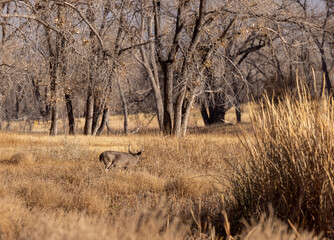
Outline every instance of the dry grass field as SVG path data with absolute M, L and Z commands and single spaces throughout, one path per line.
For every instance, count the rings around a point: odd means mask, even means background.
M 274 201 L 275 197 L 281 199 L 270 186 L 270 182 L 273 178 L 272 167 L 264 168 L 269 164 L 257 160 L 264 159 L 270 161 L 275 154 L 264 156 L 263 144 L 258 134 L 264 132 L 267 118 L 263 118 L 265 112 L 254 111 L 251 124 L 248 109 L 242 125 L 226 125 L 202 128 L 197 114 L 192 115 L 190 134 L 184 138 L 163 137 L 158 133 L 146 132 L 128 135 L 116 134 L 98 137 L 76 136 L 65 136 L 51 137 L 41 130 L 48 127 L 38 125 L 34 127 L 36 131 L 28 134 L 20 133 L 13 125 L 13 132 L 0 132 L 0 239 L 159 239 L 217 239 L 225 237 L 229 239 L 317 239 L 330 230 L 327 226 L 317 228 L 306 224 L 316 224 L 312 222 L 299 223 L 295 217 L 291 218 L 287 217 L 291 212 L 283 216 L 277 207 L 280 203 Z M 113 169 L 106 173 L 99 159 L 99 154 L 106 150 L 127 151 L 129 143 L 135 149 L 145 148 L 140 163 L 134 168 L 128 171 Z M 318 194 L 326 198 L 320 199 L 328 207 L 322 211 L 334 209 L 327 205 L 333 196 L 332 170 L 327 171 L 328 177 L 322 182 L 327 185 Z M 283 180 L 276 183 L 272 181 L 272 186 L 281 188 L 279 194 L 285 198 L 293 192 L 284 192 Z M 310 200 L 306 205 L 300 204 L 305 215 L 314 202 Z M 271 143 L 273 131 L 262 137 L 265 142 Z M 298 212 L 298 206 L 291 202 L 287 209 Z M 138 117 L 133 117 L 131 128 L 138 126 Z M 333 138 L 326 135 L 330 142 L 329 148 L 333 147 Z M 320 223 L 330 225 L 330 221 L 327 217 Z M 243 212 L 246 219 L 245 224 L 240 224 Z M 122 124 L 113 118 L 113 127 Z M 326 154 L 325 149 L 320 146 L 316 150 Z M 233 111 L 227 117 L 233 123 Z M 267 107 L 268 116 L 274 116 L 276 112 L 270 112 Z M 295 136 L 303 137 L 306 132 L 300 134 L 296 131 Z M 277 166 L 274 170 L 278 176 L 280 171 Z M 257 140 L 258 145 L 246 141 Z M 313 196 L 301 191 L 307 198 Z M 259 162 L 263 163 L 262 168 L 255 164 Z M 309 231 L 316 230 L 318 237 Z M 263 190 L 258 184 L 262 184 L 267 191 Z M 333 164 L 332 159 L 324 164 Z M 288 144 L 286 138 L 282 148 Z M 305 177 L 319 176 L 310 174 Z M 268 196 L 269 202 L 263 201 Z

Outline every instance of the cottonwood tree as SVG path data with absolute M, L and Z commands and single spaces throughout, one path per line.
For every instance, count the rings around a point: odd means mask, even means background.
M 213 24 L 215 16 L 219 15 L 218 11 L 205 0 L 195 1 L 181 1 L 177 2 L 153 0 L 151 4 L 143 1 L 142 6 L 142 14 L 140 32 L 142 42 L 149 41 L 148 46 L 140 48 L 141 60 L 142 64 L 146 69 L 150 78 L 156 101 L 158 118 L 163 130 L 164 134 L 184 135 L 187 127 L 189 113 L 197 93 L 196 89 L 201 85 L 200 81 L 202 77 L 206 62 L 210 59 L 212 52 L 210 50 L 206 57 L 198 62 L 195 61 L 195 55 L 198 50 L 199 44 L 205 34 Z M 212 8 L 212 12 L 208 9 L 208 5 Z M 160 84 L 164 86 L 160 90 Z M 161 102 L 163 98 L 163 108 Z
M 69 134 L 74 135 L 75 124 L 72 100 L 67 77 L 67 73 L 69 57 L 70 52 L 67 50 L 70 48 L 71 36 L 69 33 L 70 24 L 72 20 L 69 16 L 67 9 L 63 5 L 51 2 L 36 2 L 36 5 L 29 5 L 35 16 L 40 18 L 44 22 L 49 23 L 49 25 L 43 25 L 43 29 L 45 37 L 45 47 L 47 55 L 46 59 L 48 62 L 49 66 L 51 109 L 51 122 L 50 135 L 57 135 L 58 131 L 59 105 L 63 98 L 65 99 L 66 109 L 69 127 Z M 52 25 L 54 29 L 49 28 Z M 54 14 L 50 14 L 50 12 L 54 12 Z
M 95 27 L 90 29 L 89 37 L 90 37 L 91 54 L 89 58 L 89 81 L 87 103 L 86 111 L 85 134 L 90 135 L 101 134 L 108 118 L 109 108 L 107 100 L 111 97 L 107 93 L 111 91 L 112 81 L 116 78 L 120 92 L 123 92 L 119 81 L 120 64 L 119 65 L 121 55 L 132 48 L 131 41 L 125 41 L 131 37 L 131 22 L 133 13 L 132 11 L 135 1 L 124 0 L 119 2 L 109 1 L 103 1 L 102 9 L 102 13 L 99 19 L 97 15 L 99 7 L 91 5 L 87 7 L 87 22 Z M 122 103 L 123 103 L 125 119 L 124 120 L 125 130 L 127 133 L 127 109 L 125 101 L 124 94 L 121 94 Z M 102 119 L 100 127 L 97 125 L 102 114 Z M 104 48 L 104 45 L 108 45 L 108 48 Z
M 216 48 L 213 60 L 213 65 L 209 68 L 207 68 L 208 77 L 203 90 L 201 113 L 205 124 L 210 125 L 216 123 L 224 122 L 226 113 L 233 105 L 236 109 L 237 122 L 241 122 L 241 112 L 240 107 L 242 100 L 249 92 L 249 79 L 246 74 L 247 70 L 243 63 L 255 52 L 260 50 L 268 44 L 268 36 L 257 29 L 246 24 L 245 24 L 236 17 L 232 20 L 235 22 L 228 33 L 225 39 L 224 45 Z
M 233 105 L 237 107 L 237 117 L 240 121 L 240 110 L 239 106 L 245 92 L 248 87 L 246 74 L 243 69 L 247 69 L 249 65 L 246 60 L 255 52 L 260 50 L 267 45 L 272 45 L 273 35 L 279 35 L 272 26 L 279 28 L 277 23 L 281 21 L 277 15 L 281 10 L 275 9 L 276 3 L 268 1 L 264 4 L 254 1 L 236 1 L 232 3 L 225 1 L 184 1 L 180 2 L 162 1 L 143 1 L 141 7 L 141 25 L 138 32 L 142 43 L 148 41 L 147 45 L 141 47 L 139 60 L 147 71 L 155 96 L 157 113 L 160 124 L 165 134 L 185 135 L 186 130 L 188 113 L 201 88 L 207 92 L 215 93 L 217 97 L 211 97 L 215 101 L 207 101 L 207 97 L 214 94 L 205 95 L 204 100 L 212 104 L 216 102 L 216 107 L 211 106 L 211 111 L 206 108 L 201 112 L 208 117 L 206 122 L 216 122 L 223 118 L 226 111 Z M 215 58 L 226 66 L 219 66 L 224 69 L 221 76 L 210 74 L 210 65 L 214 66 L 211 70 L 216 72 Z M 276 68 L 279 69 L 279 61 L 276 61 Z M 209 85 L 211 89 L 202 88 Z M 163 107 L 161 102 L 163 98 Z

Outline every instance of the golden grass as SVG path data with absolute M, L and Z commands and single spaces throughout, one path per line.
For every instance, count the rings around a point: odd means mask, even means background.
M 239 144 L 236 136 L 204 135 L 200 137 L 193 135 L 183 138 L 163 138 L 159 135 L 126 135 L 96 137 L 78 136 L 64 136 L 52 137 L 45 135 L 32 135 L 4 132 L 0 134 L 0 182 L 0 199 L 3 203 L 1 210 L 6 217 L 0 220 L 0 231 L 5 239 L 22 239 L 30 233 L 33 239 L 45 239 L 46 234 L 55 234 L 55 239 L 74 239 L 74 236 L 83 239 L 85 238 L 78 233 L 83 220 L 83 226 L 92 224 L 97 226 L 87 228 L 102 229 L 105 235 L 98 234 L 98 230 L 92 230 L 92 237 L 87 239 L 105 239 L 107 235 L 115 231 L 125 237 L 129 235 L 136 239 L 142 234 L 147 239 L 149 233 L 152 238 L 158 234 L 163 239 L 173 239 L 174 235 L 192 234 L 186 224 L 193 221 L 191 210 L 195 204 L 207 198 L 219 199 L 217 176 L 223 171 L 227 171 L 229 167 L 224 159 L 232 161 L 235 156 L 242 157 L 242 152 L 233 156 L 229 153 L 232 147 L 237 148 Z M 140 164 L 128 172 L 115 169 L 106 173 L 99 159 L 99 154 L 106 150 L 127 151 L 130 143 L 133 149 L 145 148 Z M 138 233 L 135 226 L 139 224 L 141 217 L 149 218 L 155 211 L 164 213 L 147 222 L 139 230 L 147 233 Z M 124 231 L 125 222 L 130 221 L 132 230 Z M 111 227 L 102 221 L 114 223 L 116 227 Z M 34 161 L 26 161 L 27 155 Z M 166 231 L 168 219 L 170 231 Z M 174 221 L 178 221 L 174 229 L 172 227 Z M 68 226 L 74 230 L 64 230 Z M 66 231 L 62 236 L 58 231 Z M 164 206 L 159 205 L 163 198 Z M 13 155 L 16 160 L 12 163 Z
M 0 132 L 0 206 L 0 239 L 174 239 L 213 239 L 227 233 L 228 217 L 222 215 L 223 209 L 229 207 L 221 196 L 231 197 L 231 177 L 236 174 L 235 170 L 247 159 L 247 153 L 239 141 L 240 128 L 238 124 L 229 126 L 216 126 L 202 130 L 198 130 L 197 134 L 190 134 L 184 138 L 163 137 L 158 134 L 141 134 L 104 136 L 100 137 L 76 136 L 65 136 L 51 137 L 45 134 L 27 134 Z M 128 172 L 117 169 L 105 172 L 104 167 L 99 161 L 99 154 L 106 150 L 127 151 L 130 143 L 133 149 L 145 149 L 139 164 Z M 257 224 L 249 223 L 238 239 L 268 239 L 267 236 L 280 236 L 281 232 L 270 231 L 270 227 L 280 225 L 290 240 L 294 238 L 294 234 L 286 223 L 280 222 L 273 216 Z M 265 231 L 258 231 L 254 235 L 254 229 L 258 226 L 269 226 Z M 242 127 L 249 130 L 250 126 L 245 123 Z

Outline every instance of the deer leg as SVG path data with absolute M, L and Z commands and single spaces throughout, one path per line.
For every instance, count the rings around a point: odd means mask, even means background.
M 106 171 L 107 171 L 111 168 L 110 167 L 112 164 L 113 163 L 109 162 L 106 167 L 105 170 Z

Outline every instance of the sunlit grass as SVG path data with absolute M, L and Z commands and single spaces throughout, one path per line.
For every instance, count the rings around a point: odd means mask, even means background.
M 249 239 L 253 237 L 257 239 L 278 239 L 282 236 L 292 240 L 299 234 L 303 233 L 306 239 L 317 239 L 313 234 L 294 232 L 288 222 L 279 221 L 274 215 L 252 222 L 238 232 L 230 232 L 235 222 L 232 214 L 224 218 L 223 211 L 233 207 L 226 199 L 232 199 L 233 178 L 250 155 L 239 141 L 243 129 L 252 137 L 252 127 L 246 123 L 239 125 L 219 125 L 190 132 L 185 138 L 165 137 L 153 132 L 131 134 L 127 136 L 122 134 L 105 135 L 97 137 L 79 135 L 50 137 L 46 132 L 35 134 L 8 132 L 0 132 L 0 232 L 0 239 L 176 239 L 214 239 L 218 236 L 240 233 L 240 239 Z M 116 169 L 106 173 L 103 166 L 99 161 L 99 154 L 106 150 L 127 151 L 130 144 L 133 150 L 144 148 L 141 160 L 137 166 L 127 171 Z M 232 120 L 235 111 L 231 111 L 228 115 Z M 230 218 L 233 225 L 228 227 Z M 271 231 L 273 226 L 278 231 Z

